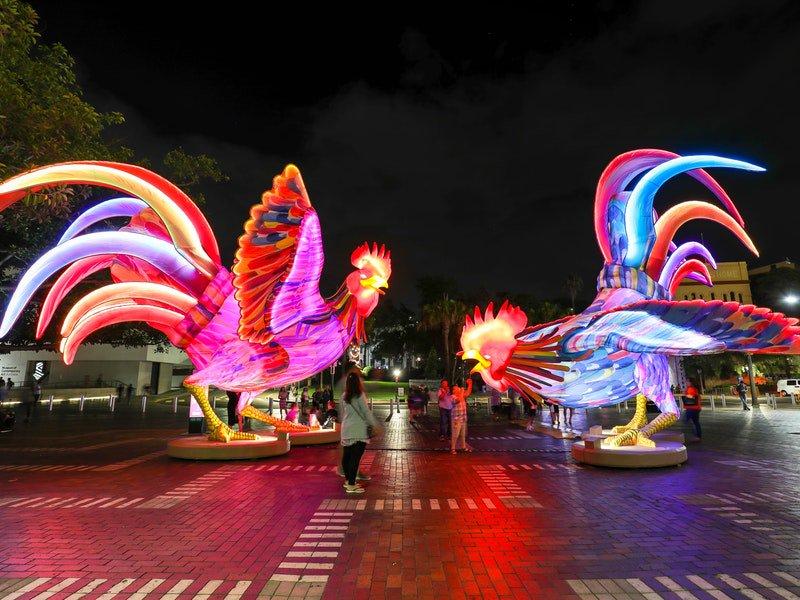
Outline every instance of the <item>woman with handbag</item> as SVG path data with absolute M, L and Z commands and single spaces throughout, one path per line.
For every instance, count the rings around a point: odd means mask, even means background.
M 362 494 L 365 490 L 356 482 L 360 462 L 370 438 L 380 434 L 384 430 L 368 407 L 362 381 L 360 375 L 354 371 L 347 375 L 342 402 L 343 415 L 341 433 L 341 444 L 343 448 L 343 457 L 342 464 L 345 476 L 344 490 L 349 494 Z

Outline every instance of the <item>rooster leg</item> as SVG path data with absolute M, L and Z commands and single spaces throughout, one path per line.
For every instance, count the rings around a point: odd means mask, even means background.
M 208 391 L 207 387 L 184 383 L 184 387 L 196 398 L 205 418 L 207 427 L 209 432 L 209 440 L 223 442 L 227 443 L 232 440 L 254 440 L 259 439 L 257 435 L 250 433 L 236 432 L 226 424 L 222 422 L 214 412 L 208 400 Z
M 607 438 L 603 444 L 613 447 L 635 445 L 649 447 L 655 447 L 655 443 L 650 439 L 653 434 L 669 427 L 676 422 L 678 418 L 678 414 L 674 412 L 664 412 L 648 423 L 639 429 L 631 429 L 613 437 Z
M 606 439 L 602 444 L 609 447 L 629 446 L 636 445 L 651 447 L 655 445 L 649 438 L 649 434 L 643 434 L 647 426 L 646 409 L 647 397 L 642 393 L 636 395 L 636 409 L 633 417 L 629 423 L 625 425 L 614 427 L 612 431 L 615 435 Z
M 642 394 L 637 394 L 636 399 L 636 407 L 635 412 L 631 420 L 626 425 L 616 426 L 612 428 L 612 433 L 619 434 L 632 430 L 639 430 L 647 424 L 646 409 L 647 398 Z
M 307 426 L 298 424 L 285 420 L 274 417 L 250 404 L 240 411 L 241 417 L 248 417 L 265 423 L 274 426 L 277 432 L 285 431 L 294 432 L 310 431 L 312 428 Z

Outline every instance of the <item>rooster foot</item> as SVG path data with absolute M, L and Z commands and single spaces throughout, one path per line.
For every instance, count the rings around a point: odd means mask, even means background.
M 642 394 L 637 394 L 636 399 L 636 407 L 635 412 L 628 424 L 612 427 L 612 433 L 619 434 L 634 430 L 639 430 L 647 424 L 646 409 L 647 398 Z M 627 444 L 616 444 L 619 445 L 629 445 Z
M 637 429 L 629 429 L 624 432 L 604 440 L 603 445 L 607 447 L 633 446 L 650 447 L 650 448 L 655 447 L 655 443 L 643 432 Z
M 252 433 L 248 433 L 236 431 L 226 424 L 222 422 L 218 422 L 210 431 L 208 438 L 211 441 L 221 442 L 226 443 L 232 440 L 257 440 L 258 436 Z
M 309 431 L 314 428 L 277 418 L 260 410 L 251 404 L 245 407 L 240 413 L 242 417 L 248 417 L 272 426 L 278 431 L 301 432 Z

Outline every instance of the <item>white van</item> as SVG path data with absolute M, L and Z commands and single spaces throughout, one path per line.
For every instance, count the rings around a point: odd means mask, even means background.
M 779 395 L 784 396 L 800 394 L 800 379 L 782 379 L 777 381 L 777 391 Z

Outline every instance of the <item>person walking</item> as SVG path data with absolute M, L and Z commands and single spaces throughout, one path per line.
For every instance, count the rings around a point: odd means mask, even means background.
M 451 454 L 456 454 L 458 443 L 465 452 L 472 452 L 472 448 L 466 443 L 467 425 L 467 407 L 466 400 L 472 392 L 472 380 L 468 378 L 466 389 L 456 386 L 452 389 L 452 400 L 453 406 L 451 412 Z
M 559 409 L 559 405 L 553 401 L 547 400 L 549 407 L 551 419 L 551 425 L 553 428 L 560 429 Z
M 690 380 L 683 397 L 684 413 L 684 422 L 692 421 L 693 426 L 696 437 L 695 441 L 700 441 L 702 436 L 701 428 L 699 418 L 701 407 L 701 398 L 694 380 Z
M 448 381 L 442 380 L 437 394 L 438 398 L 439 417 L 440 425 L 440 440 L 444 440 L 451 435 L 451 411 L 453 407 L 453 400 Z
M 345 476 L 344 488 L 347 494 L 361 494 L 365 492 L 364 488 L 357 482 L 360 462 L 370 438 L 381 433 L 383 428 L 369 409 L 363 384 L 360 375 L 354 371 L 347 375 L 342 401 L 343 415 L 341 433 L 341 444 L 343 448 L 343 455 L 342 464 Z
M 281 387 L 278 394 L 279 406 L 279 417 L 284 420 L 286 416 L 287 407 L 288 393 L 286 387 Z
M 501 409 L 501 396 L 500 391 L 493 387 L 490 390 L 490 406 L 493 420 L 498 422 Z
M 739 398 L 742 404 L 742 410 L 749 411 L 750 409 L 746 401 L 747 387 L 743 379 L 743 377 L 739 376 L 737 381 L 736 390 L 739 396 Z

